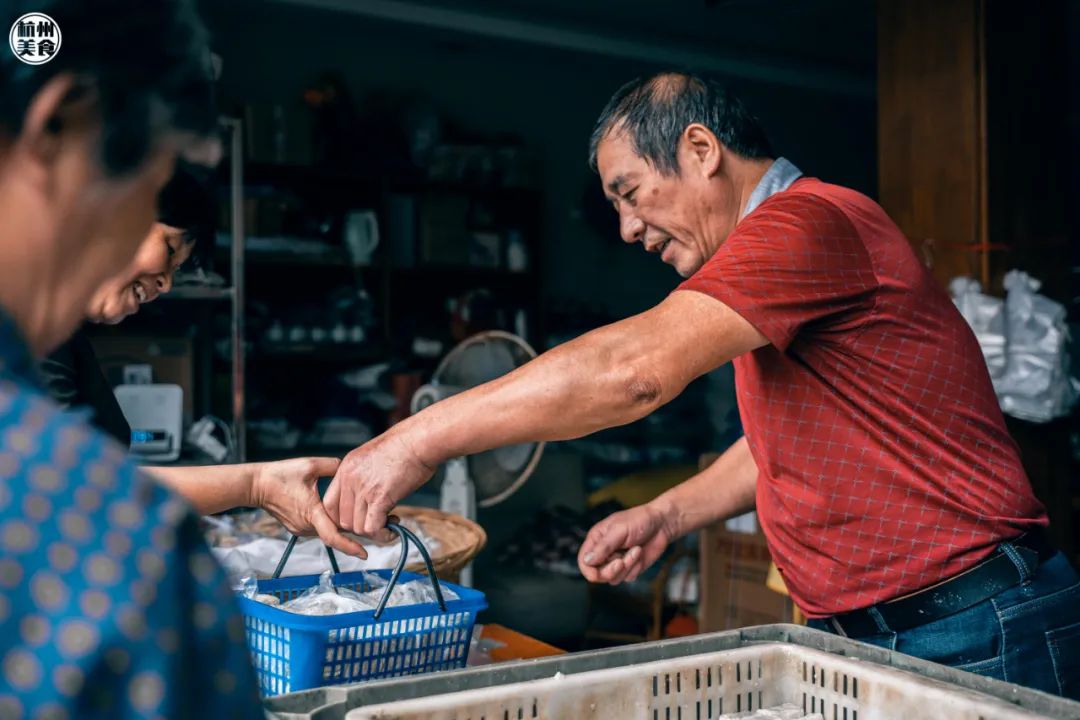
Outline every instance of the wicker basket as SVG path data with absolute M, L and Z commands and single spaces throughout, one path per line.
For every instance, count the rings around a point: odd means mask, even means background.
M 432 560 L 437 576 L 452 582 L 456 580 L 460 572 L 485 546 L 487 539 L 485 531 L 476 523 L 463 517 L 428 508 L 405 506 L 398 506 L 393 513 L 404 521 L 409 520 L 418 524 L 426 536 L 437 539 L 438 545 L 432 552 Z M 405 566 L 408 571 L 420 573 L 427 573 L 422 561 Z
M 461 570 L 484 548 L 487 539 L 485 531 L 476 523 L 463 517 L 433 509 L 408 506 L 398 506 L 393 513 L 404 521 L 418 525 L 425 536 L 436 539 L 439 545 L 431 548 L 432 562 L 438 577 L 456 583 Z M 263 511 L 246 514 L 243 524 L 243 531 L 285 540 L 291 536 L 281 523 Z M 208 539 L 212 546 L 229 547 L 233 544 L 228 536 L 215 537 L 211 529 Z M 406 565 L 407 571 L 426 574 L 426 568 L 422 560 Z M 366 544 L 372 541 L 365 538 L 357 538 Z

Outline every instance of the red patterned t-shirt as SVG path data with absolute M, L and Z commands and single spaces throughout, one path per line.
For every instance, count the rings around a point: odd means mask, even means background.
M 852 190 L 805 177 L 765 201 L 742 220 L 713 257 L 678 289 L 702 292 L 724 302 L 762 332 L 771 343 L 734 360 L 740 416 L 758 471 L 757 511 L 775 561 L 798 605 L 813 618 L 865 607 L 915 591 L 963 571 L 988 555 L 998 543 L 1046 523 L 1045 511 L 1033 493 L 1001 414 L 977 340 L 945 292 L 923 266 L 898 228 L 875 202 Z

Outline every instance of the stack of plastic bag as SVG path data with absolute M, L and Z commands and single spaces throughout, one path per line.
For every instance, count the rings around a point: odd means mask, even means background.
M 995 384 L 995 389 L 1000 378 L 1005 374 L 1006 364 L 1005 308 L 1002 300 L 982 293 L 981 284 L 974 279 L 967 277 L 957 277 L 952 280 L 949 286 L 954 302 L 974 332 L 984 355 L 991 377 Z
M 983 351 L 1000 405 L 1007 414 L 1032 422 L 1043 423 L 1068 414 L 1080 395 L 1080 383 L 1069 375 L 1068 335 L 1065 306 L 1037 293 L 1041 283 L 1022 271 L 1014 270 L 1006 274 L 1004 282 L 1008 297 L 1003 301 L 982 294 L 977 282 L 968 278 L 957 278 L 949 285 L 961 313 L 972 327 Z
M 437 597 L 429 580 L 424 577 L 408 581 L 397 583 L 391 591 L 387 606 L 393 607 L 432 603 L 437 603 Z M 376 588 L 362 594 L 366 601 L 371 603 L 372 608 L 376 607 L 385 590 L 386 581 L 375 575 L 375 580 L 370 583 Z M 441 590 L 445 601 L 458 599 L 456 593 L 442 585 Z
M 1004 282 L 1007 293 L 1005 304 L 1008 343 L 1006 372 L 999 385 L 998 391 L 1003 410 L 1013 416 L 1034 422 L 1044 422 L 1067 415 L 1080 395 L 1080 383 L 1069 375 L 1068 335 L 1065 306 L 1037 293 L 1041 283 L 1022 271 L 1013 270 L 1006 275 Z
M 298 614 L 323 616 L 365 611 L 374 607 L 366 602 L 363 595 L 347 588 L 338 588 L 334 586 L 332 572 L 326 571 L 320 577 L 318 585 L 310 588 L 298 596 L 281 605 L 281 609 Z
M 288 544 L 289 534 L 282 525 L 263 511 L 232 516 L 203 518 L 207 539 L 216 558 L 227 568 L 241 570 L 261 578 L 270 577 Z M 397 539 L 386 545 L 379 545 L 368 539 L 354 536 L 368 551 L 367 560 L 341 553 L 337 554 L 339 568 L 345 572 L 393 568 L 400 557 L 401 547 Z M 328 566 L 327 551 L 318 537 L 299 539 L 290 555 L 286 569 L 286 576 L 318 574 Z M 411 519 L 405 519 L 402 524 L 415 533 L 433 554 L 440 546 L 438 539 L 427 534 L 420 524 Z M 414 564 L 421 563 L 422 557 L 416 545 L 410 544 L 407 555 L 407 563 Z
M 320 582 L 295 598 L 280 605 L 281 609 L 298 614 L 311 615 L 331 615 L 372 610 L 376 608 L 385 591 L 387 580 L 375 574 L 365 574 L 364 583 L 373 589 L 361 593 L 347 588 L 335 586 L 332 572 L 326 571 L 320 575 Z M 434 590 L 427 577 L 397 583 L 392 590 L 386 606 L 395 607 L 438 602 Z M 444 599 L 448 601 L 457 599 L 457 595 L 445 586 L 442 590 Z M 265 603 L 262 595 L 254 598 Z

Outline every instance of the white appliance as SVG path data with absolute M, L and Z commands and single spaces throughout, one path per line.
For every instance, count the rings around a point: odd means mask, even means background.
M 544 442 L 508 446 L 449 461 L 445 464 L 440 493 L 440 509 L 475 521 L 478 506 L 486 508 L 498 504 L 514 493 L 531 475 L 540 459 Z M 413 395 L 410 409 L 415 413 L 440 400 L 497 378 L 523 365 L 536 356 L 535 352 L 521 337 L 501 331 L 489 331 L 475 335 L 456 346 L 438 365 L 430 383 L 419 388 Z M 472 573 L 470 565 L 461 571 L 461 584 L 471 586 Z
M 130 452 L 146 460 L 163 462 L 179 459 L 182 441 L 183 405 L 183 389 L 176 384 L 126 384 L 115 387 L 114 393 L 126 419 L 131 427 Z

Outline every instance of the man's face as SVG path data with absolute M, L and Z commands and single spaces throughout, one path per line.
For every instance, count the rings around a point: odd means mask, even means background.
M 159 222 L 154 224 L 140 246 L 133 260 L 122 272 L 109 279 L 92 297 L 87 312 L 88 319 L 96 323 L 115 324 L 138 311 L 141 304 L 151 302 L 171 289 L 173 274 L 190 256 L 194 244 L 187 240 L 183 230 Z
M 664 175 L 635 152 L 632 142 L 625 132 L 615 130 L 602 139 L 597 148 L 597 165 L 604 191 L 619 215 L 621 239 L 628 243 L 641 242 L 646 251 L 657 253 L 683 277 L 689 277 L 709 259 L 726 237 L 734 223 L 729 221 L 731 200 L 725 183 L 712 182 L 712 177 L 691 154 L 691 149 L 679 147 L 680 174 Z

